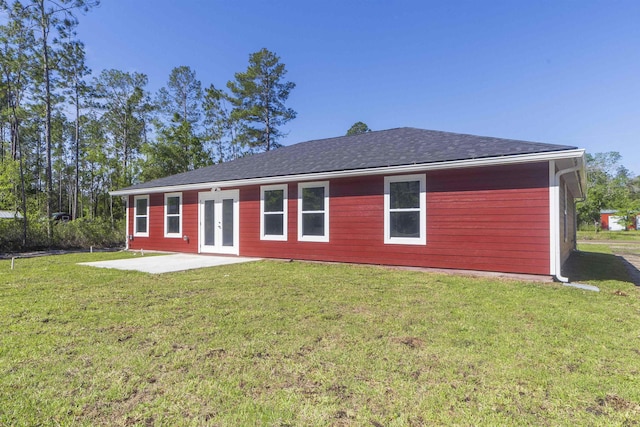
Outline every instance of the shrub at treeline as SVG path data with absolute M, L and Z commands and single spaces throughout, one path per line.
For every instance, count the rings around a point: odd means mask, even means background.
M 250 55 L 247 71 L 235 73 L 224 89 L 211 85 L 205 88 L 189 66 L 180 66 L 173 69 L 165 86 L 155 93 L 149 93 L 147 74 L 111 69 L 93 72 L 86 65 L 84 45 L 76 33 L 79 12 L 89 12 L 99 0 L 0 0 L 0 12 L 6 17 L 0 26 L 0 210 L 20 212 L 27 222 L 10 227 L 22 247 L 58 243 L 56 235 L 60 229 L 45 221 L 45 240 L 40 237 L 41 223 L 29 219 L 47 217 L 56 212 L 68 212 L 72 218 L 108 218 L 112 224 L 124 216 L 123 201 L 109 198 L 109 190 L 279 147 L 283 125 L 296 117 L 296 112 L 285 104 L 295 84 L 285 80 L 286 69 L 276 54 L 264 48 Z
M 0 253 L 19 252 L 28 249 L 36 250 L 54 247 L 62 249 L 91 248 L 107 248 L 123 246 L 125 241 L 125 229 L 124 220 L 120 220 L 113 225 L 109 220 L 100 218 L 93 219 L 83 218 L 73 221 L 56 223 L 52 224 L 52 238 L 48 238 L 47 221 L 43 218 L 39 219 L 33 218 L 29 221 L 28 238 L 29 245 L 25 247 L 22 243 L 22 221 L 16 220 L 8 220 L 0 221 Z

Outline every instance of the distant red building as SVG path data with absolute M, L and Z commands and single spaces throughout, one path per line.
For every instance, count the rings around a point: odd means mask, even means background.
M 636 230 L 640 221 L 640 213 L 636 216 L 630 226 L 626 226 L 623 222 L 621 217 L 616 210 L 601 210 L 601 227 L 603 230 L 618 231 L 629 229 Z

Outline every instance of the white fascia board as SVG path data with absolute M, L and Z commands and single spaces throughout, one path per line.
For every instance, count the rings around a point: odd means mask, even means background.
M 372 175 L 410 173 L 433 170 L 439 170 L 528 163 L 562 159 L 579 158 L 584 157 L 585 149 L 568 150 L 539 153 L 506 156 L 450 161 L 444 162 L 415 164 L 362 169 L 337 171 L 290 175 L 221 181 L 216 181 L 170 186 L 142 188 L 129 190 L 119 190 L 108 192 L 112 196 L 121 196 L 171 192 L 210 189 L 218 187 L 233 187 L 316 180 L 321 180 Z

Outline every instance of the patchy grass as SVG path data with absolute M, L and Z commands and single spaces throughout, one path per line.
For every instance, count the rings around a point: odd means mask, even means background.
M 336 426 L 507 425 L 637 425 L 640 421 L 640 292 L 621 276 L 590 280 L 603 289 L 599 294 L 558 285 L 451 276 L 369 267 L 267 261 L 154 276 L 149 274 L 77 266 L 77 262 L 118 258 L 132 255 L 117 253 L 72 255 L 20 260 L 11 271 L 9 261 L 0 261 L 0 425 L 195 425 Z
M 622 282 L 633 284 L 632 280 L 625 265 L 623 260 L 614 254 L 609 244 L 603 244 L 581 243 L 578 246 L 578 252 L 573 253 L 570 260 L 565 267 L 565 274 L 574 282 L 583 282 L 595 284 L 599 286 L 602 282 Z
M 609 245 L 611 250 L 616 254 L 627 255 L 631 255 L 640 256 L 640 241 L 638 242 L 625 242 L 624 244 L 621 242 L 613 242 Z
M 578 231 L 577 236 L 578 240 L 614 240 L 635 241 L 640 242 L 640 232 L 635 230 L 629 230 L 627 231 Z
M 589 252 L 597 252 L 615 254 L 640 256 L 640 241 L 637 242 L 633 241 L 602 241 L 595 243 L 591 243 L 591 241 L 583 241 L 578 243 L 578 249 Z

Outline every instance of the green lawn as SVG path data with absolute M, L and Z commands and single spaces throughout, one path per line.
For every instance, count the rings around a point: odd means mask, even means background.
M 597 232 L 593 231 L 578 231 L 577 236 L 579 240 L 612 240 L 635 241 L 640 242 L 640 231 L 632 230 L 626 231 L 601 231 Z
M 19 260 L 11 271 L 9 261 L 0 261 L 0 425 L 165 425 L 260 426 L 593 425 L 638 425 L 640 421 L 640 292 L 615 265 L 607 271 L 592 266 L 620 262 L 606 253 L 583 253 L 573 268 L 583 271 L 583 279 L 602 288 L 599 293 L 550 284 L 472 278 L 358 266 L 266 261 L 161 275 L 90 268 L 75 263 L 132 256 L 120 253 L 57 256 Z

